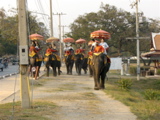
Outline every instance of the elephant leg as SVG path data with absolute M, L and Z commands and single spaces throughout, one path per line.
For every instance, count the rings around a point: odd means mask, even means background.
M 66 64 L 67 74 L 69 74 L 69 66 L 67 65 Z
M 58 67 L 57 65 L 58 71 L 58 75 L 62 74 L 61 73 L 61 69 L 60 71 L 61 66 L 61 62 L 59 61 L 58 61 Z
M 79 65 L 79 73 L 81 76 L 82 65 Z
M 28 69 L 28 76 L 31 74 L 32 77 L 32 70 L 31 72 L 32 66 L 30 65 Z
M 62 74 L 61 73 L 60 67 L 58 67 L 58 75 Z
M 49 66 L 46 67 L 47 71 L 46 76 L 49 77 Z
M 72 65 L 69 66 L 69 72 L 71 76 L 72 74 Z
M 37 66 L 36 65 L 35 77 L 35 81 L 39 75 L 39 68 L 41 67 Z
M 98 83 L 97 85 L 96 75 L 94 75 L 94 84 L 95 82 L 94 90 L 99 90 Z
M 57 74 L 56 67 L 52 67 L 53 72 L 53 76 L 57 76 Z
M 91 78 L 93 76 L 93 72 L 91 66 L 89 64 L 89 72 Z
M 106 74 L 102 74 L 104 75 L 101 75 L 100 87 L 101 89 L 105 89 L 105 80 Z
M 93 75 L 94 73 L 94 79 L 95 85 L 94 89 L 97 90 L 101 89 L 100 88 L 100 80 L 99 71 L 94 71 Z

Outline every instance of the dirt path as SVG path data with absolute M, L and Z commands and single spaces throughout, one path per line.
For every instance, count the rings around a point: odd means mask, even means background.
M 54 102 L 58 106 L 54 112 L 53 110 L 54 114 L 52 115 L 46 115 L 49 119 L 54 120 L 136 120 L 136 116 L 132 113 L 130 111 L 129 107 L 128 107 L 124 105 L 120 102 L 116 100 L 105 94 L 102 90 L 98 90 L 98 91 L 93 90 L 94 83 L 93 78 L 91 78 L 87 75 L 82 74 L 81 76 L 76 75 L 75 71 L 72 75 L 66 75 L 65 72 L 60 76 L 56 77 L 52 77 L 46 78 L 48 77 L 42 77 L 42 79 L 48 79 L 48 80 L 44 85 L 44 86 L 36 88 L 33 93 L 33 100 L 38 99 L 43 99 L 48 100 Z

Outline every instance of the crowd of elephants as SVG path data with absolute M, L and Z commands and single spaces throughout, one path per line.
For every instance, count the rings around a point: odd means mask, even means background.
M 66 67 L 67 73 L 68 75 L 72 75 L 72 70 L 75 63 L 76 74 L 81 75 L 81 72 L 83 68 L 85 75 L 87 72 L 88 69 L 89 71 L 89 75 L 94 78 L 94 89 L 97 90 L 101 89 L 105 89 L 105 82 L 106 74 L 109 70 L 110 66 L 110 59 L 106 58 L 108 57 L 102 53 L 98 54 L 93 54 L 93 56 L 84 57 L 84 55 L 80 53 L 78 54 L 72 54 L 66 55 L 64 56 L 64 60 Z M 37 79 L 39 75 L 39 72 L 42 62 L 44 62 L 46 69 L 46 76 L 48 76 L 49 78 L 50 67 L 52 68 L 53 76 L 56 76 L 61 74 L 61 69 L 60 71 L 61 65 L 61 61 L 57 59 L 57 58 L 56 54 L 51 54 L 51 55 L 43 57 L 39 55 L 39 57 L 33 56 L 29 58 L 30 64 L 29 71 L 30 73 L 34 73 L 34 78 Z M 34 67 L 34 71 L 33 69 Z

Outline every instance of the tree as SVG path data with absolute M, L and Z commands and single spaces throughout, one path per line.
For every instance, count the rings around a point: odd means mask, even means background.
M 15 9 L 12 9 L 12 10 L 15 14 L 12 16 L 7 16 L 6 11 L 4 9 L 0 9 L 0 47 L 1 45 L 0 50 L 1 53 L 0 54 L 1 56 L 7 54 L 16 54 L 18 46 L 18 15 L 15 11 Z M 29 30 L 28 37 L 30 33 L 38 33 L 46 37 L 48 37 L 48 31 L 44 25 L 44 23 L 40 22 L 39 22 L 36 20 L 37 16 L 35 16 L 31 15 L 31 12 L 28 12 L 28 19 L 29 17 L 28 22 Z M 3 47 L 4 46 L 6 47 Z
M 115 49 L 119 56 L 122 55 L 123 52 L 129 52 L 131 56 L 132 55 L 136 55 L 136 41 L 129 41 L 125 39 L 128 37 L 135 37 L 136 35 L 136 17 L 134 12 L 132 15 L 132 13 L 125 11 L 121 9 L 117 9 L 115 6 L 111 6 L 107 4 L 105 5 L 102 4 L 100 7 L 100 10 L 96 13 L 93 12 L 82 15 L 77 18 L 70 26 L 71 32 L 66 34 L 66 36 L 71 37 L 72 37 L 75 39 L 83 38 L 88 40 L 89 42 L 90 38 L 90 33 L 96 30 L 102 29 L 111 33 L 111 39 L 107 41 L 110 47 L 114 47 L 114 51 L 109 52 L 111 53 L 115 53 Z M 150 36 L 151 31 L 153 31 L 153 29 L 158 29 L 159 31 L 159 26 L 155 26 L 160 22 L 152 20 L 148 21 L 144 19 L 143 24 L 141 24 L 140 31 L 140 36 Z M 149 41 L 145 41 L 147 42 L 143 42 L 143 46 L 141 46 L 141 48 L 143 51 L 147 51 L 148 50 L 147 48 L 149 44 Z

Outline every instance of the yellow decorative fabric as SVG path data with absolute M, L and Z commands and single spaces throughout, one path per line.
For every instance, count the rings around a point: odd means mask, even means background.
M 49 56 L 51 54 L 47 53 L 46 52 L 45 56 Z
M 33 57 L 36 53 L 33 51 L 28 55 L 31 57 Z
M 101 54 L 103 52 L 100 52 L 96 53 L 92 53 L 96 56 L 97 56 Z
M 48 61 L 49 59 L 50 58 L 46 57 L 45 56 L 44 61 Z

